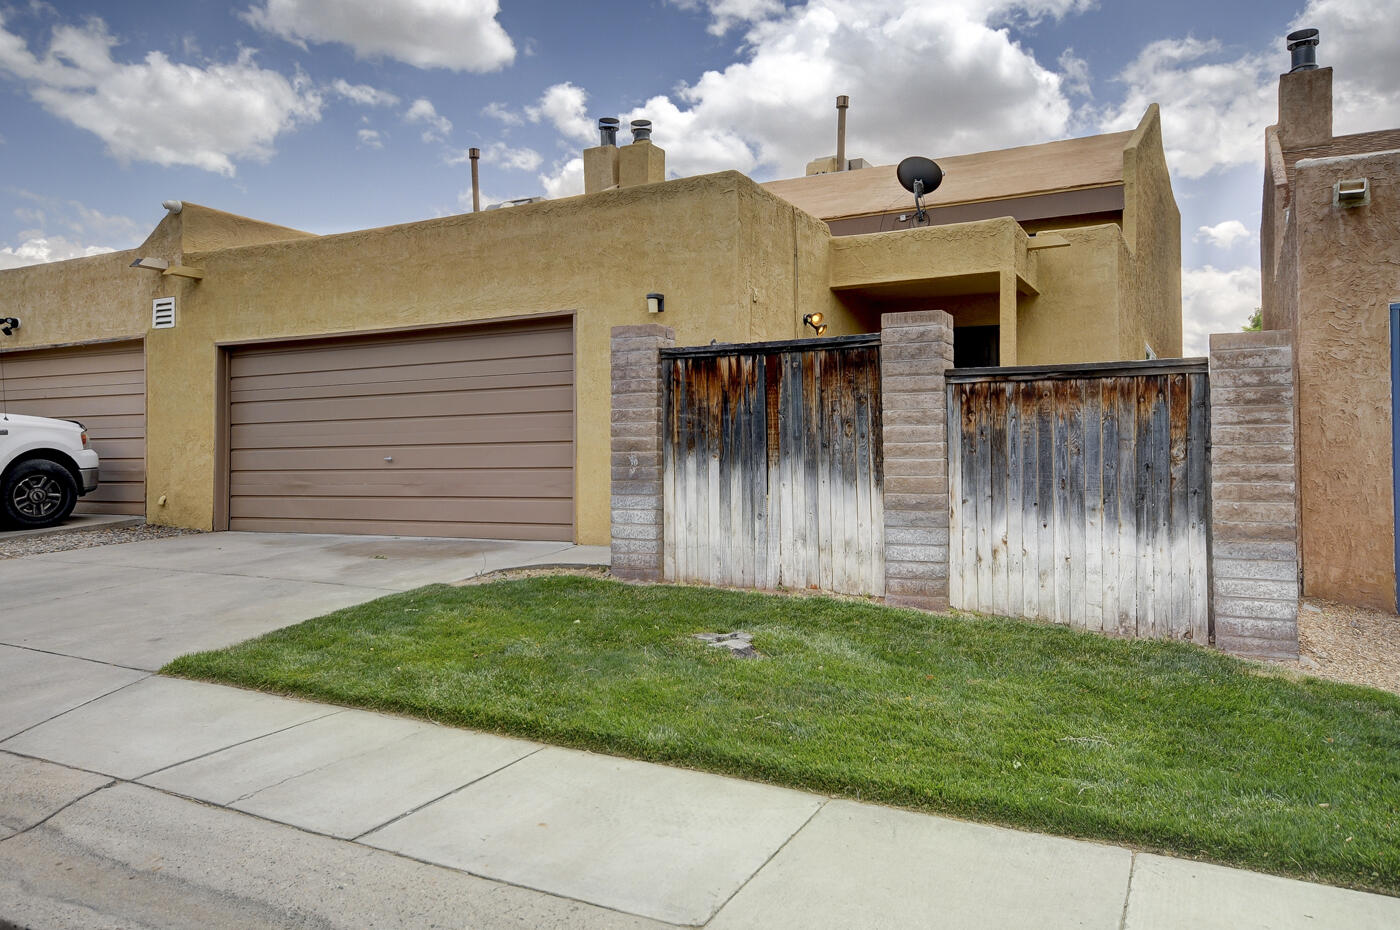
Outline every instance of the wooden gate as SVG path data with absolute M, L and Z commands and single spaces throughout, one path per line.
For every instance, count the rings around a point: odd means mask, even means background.
M 844 593 L 882 595 L 884 591 L 882 464 L 878 335 L 663 350 L 663 443 L 664 577 L 669 580 L 758 588 L 813 588 Z
M 1129 636 L 1183 638 L 1205 643 L 1210 636 L 1209 583 L 1209 386 L 1205 359 L 1039 368 L 972 369 L 948 371 L 950 513 L 950 600 L 953 607 L 1007 615 L 1032 617 Z

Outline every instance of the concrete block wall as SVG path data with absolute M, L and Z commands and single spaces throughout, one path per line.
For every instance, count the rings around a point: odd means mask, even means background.
M 884 467 L 885 574 L 887 604 L 931 610 L 948 609 L 949 523 L 945 373 L 953 364 L 952 316 L 942 310 L 886 314 L 882 317 L 881 367 Z
M 662 393 L 660 349 L 674 345 L 674 330 L 660 325 L 615 326 L 611 332 L 611 550 L 612 574 L 628 580 L 661 581 L 663 545 L 662 444 Z
M 1285 330 L 1210 336 L 1211 443 L 1212 447 L 1212 584 L 1215 643 L 1223 651 L 1263 658 L 1292 658 L 1298 655 L 1298 506 L 1293 349 Z

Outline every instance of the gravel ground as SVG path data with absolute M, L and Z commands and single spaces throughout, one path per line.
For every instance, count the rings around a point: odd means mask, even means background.
M 164 526 L 144 524 L 137 526 L 99 528 L 48 535 L 22 537 L 6 540 L 0 539 L 0 560 L 109 545 L 127 543 L 167 537 L 193 534 L 201 531 Z
M 1294 665 L 1304 673 L 1343 682 L 1366 685 L 1400 694 L 1400 617 L 1390 613 L 1317 599 L 1305 599 L 1300 602 L 1299 614 L 1300 658 Z

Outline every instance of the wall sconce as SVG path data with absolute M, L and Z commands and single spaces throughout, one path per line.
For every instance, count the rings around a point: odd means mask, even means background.
M 655 314 L 664 312 L 664 295 L 660 293 L 648 293 L 646 296 L 647 309 L 649 313 Z
M 0 317 L 0 333 L 6 336 L 12 336 L 15 330 L 20 328 L 20 320 L 15 317 Z
M 823 322 L 824 318 L 822 313 L 819 312 L 815 313 L 808 313 L 803 316 L 803 323 L 813 329 L 817 336 L 822 336 L 827 329 L 827 325 Z

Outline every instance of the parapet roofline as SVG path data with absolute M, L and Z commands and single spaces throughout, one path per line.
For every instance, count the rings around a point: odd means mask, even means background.
M 957 156 L 933 156 L 948 173 L 942 185 L 924 200 L 928 208 L 985 202 L 1036 195 L 1118 186 L 1123 184 L 1123 152 L 1137 130 L 1126 131 Z M 912 196 L 899 185 L 893 164 L 855 171 L 823 174 L 768 182 L 761 186 L 807 212 L 827 221 L 880 215 L 912 206 Z

